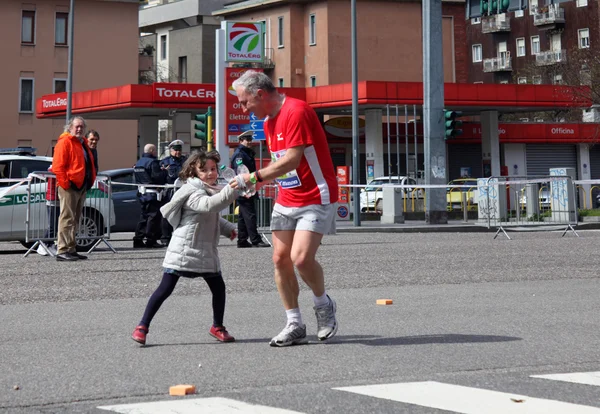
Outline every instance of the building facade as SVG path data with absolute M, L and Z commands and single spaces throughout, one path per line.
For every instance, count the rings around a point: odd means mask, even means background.
M 3 63 L 0 67 L 0 76 L 3 80 L 4 96 L 0 103 L 0 147 L 32 146 L 37 148 L 37 155 L 52 155 L 53 148 L 66 123 L 65 119 L 45 120 L 36 118 L 35 103 L 41 96 L 66 90 L 68 66 L 69 35 L 68 30 L 69 0 L 33 0 L 26 3 L 16 0 L 3 0 L 0 4 L 0 31 L 3 36 Z M 73 91 L 86 90 L 137 82 L 138 49 L 137 32 L 138 1 L 134 0 L 109 1 L 103 0 L 77 0 L 75 8 L 74 40 Z M 128 166 L 135 162 L 137 142 L 137 123 L 133 121 L 99 121 L 88 121 L 88 127 L 98 130 L 102 137 L 98 147 L 100 169 Z M 119 151 L 113 151 L 118 143 Z M 111 22 L 109 30 L 106 22 Z
M 233 3 L 213 13 L 218 17 L 228 20 L 264 22 L 267 64 L 263 67 L 279 87 L 309 87 L 351 82 L 351 11 L 349 2 L 341 0 L 320 0 L 303 2 L 281 1 L 258 2 L 245 0 Z M 359 80 L 386 81 L 422 81 L 422 15 L 420 2 L 372 0 L 368 1 L 358 0 L 357 5 L 357 22 L 358 76 Z M 467 82 L 468 59 L 466 44 L 466 24 L 464 16 L 464 1 L 443 1 L 443 34 L 444 78 L 446 82 Z

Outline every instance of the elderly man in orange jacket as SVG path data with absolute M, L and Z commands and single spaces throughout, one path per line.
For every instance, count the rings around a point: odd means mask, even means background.
M 60 135 L 55 150 L 53 160 L 53 172 L 55 173 L 58 187 L 58 194 L 60 202 L 60 214 L 58 224 L 58 232 L 57 261 L 72 261 L 88 259 L 76 252 L 76 234 L 86 197 L 86 192 L 93 186 L 96 176 L 96 170 L 92 153 L 85 138 L 86 123 L 82 117 L 76 116 L 69 121 L 64 133 Z

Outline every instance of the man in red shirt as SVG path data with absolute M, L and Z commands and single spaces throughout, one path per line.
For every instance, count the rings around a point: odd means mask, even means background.
M 275 281 L 287 315 L 287 326 L 269 342 L 271 346 L 285 346 L 307 343 L 306 330 L 298 305 L 299 286 L 294 270 L 295 266 L 303 281 L 313 290 L 314 308 L 317 319 L 317 336 L 319 340 L 327 340 L 336 334 L 338 327 L 336 316 L 336 302 L 328 296 L 325 290 L 323 270 L 315 257 L 324 234 L 335 234 L 335 216 L 338 188 L 326 136 L 315 112 L 306 102 L 279 94 L 268 76 L 261 72 L 247 71 L 232 84 L 244 112 L 252 112 L 260 119 L 265 118 L 264 129 L 272 162 L 266 167 L 243 177 L 248 184 L 274 179 L 279 183 L 280 189 L 272 214 L 271 225 L 274 253 Z

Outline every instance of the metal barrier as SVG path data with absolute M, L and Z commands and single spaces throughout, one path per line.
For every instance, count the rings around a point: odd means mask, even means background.
M 494 177 L 478 179 L 479 198 L 478 203 L 478 224 L 497 228 L 495 239 L 501 232 L 509 239 L 506 229 L 519 230 L 527 230 L 536 227 L 547 230 L 564 229 L 563 236 L 570 230 L 579 237 L 573 226 L 577 226 L 576 192 L 574 182 L 570 176 L 564 175 L 553 175 L 549 176 L 527 177 Z
M 23 198 L 25 206 L 23 227 L 26 243 L 33 243 L 25 254 L 26 258 L 34 249 L 41 248 L 49 255 L 56 256 L 56 250 L 51 247 L 57 239 L 60 210 L 58 187 L 55 174 L 47 172 L 34 172 L 29 175 L 27 183 L 27 191 Z M 87 192 L 76 236 L 76 242 L 77 248 L 91 253 L 101 243 L 105 243 L 112 252 L 117 252 L 109 243 L 110 235 L 110 228 L 115 222 L 114 207 L 112 198 L 110 177 L 99 175 L 92 188 Z M 13 221 L 13 231 L 15 226 L 21 225 L 19 221 Z M 18 210 L 12 213 L 19 214 Z M 21 229 L 17 227 L 17 232 Z

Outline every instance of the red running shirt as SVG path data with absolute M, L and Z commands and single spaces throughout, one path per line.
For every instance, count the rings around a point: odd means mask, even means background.
M 298 168 L 276 179 L 280 187 L 276 202 L 285 207 L 299 207 L 318 204 L 325 205 L 337 202 L 338 198 L 338 186 L 328 145 L 324 131 L 314 110 L 306 102 L 286 96 L 283 106 L 274 118 L 267 118 L 263 124 L 272 162 L 276 162 L 285 155 L 288 148 L 305 145 L 304 152 Z

